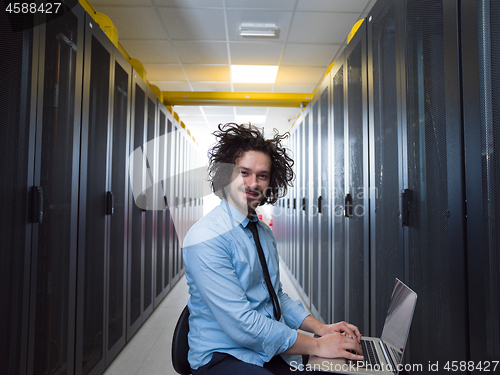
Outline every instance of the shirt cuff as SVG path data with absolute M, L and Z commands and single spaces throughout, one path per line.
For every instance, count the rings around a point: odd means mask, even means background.
M 292 302 L 288 305 L 286 310 L 282 312 L 286 325 L 295 330 L 299 329 L 299 328 L 306 317 L 310 314 L 304 308 L 300 300 L 297 300 Z
M 263 348 L 267 357 L 269 361 L 275 356 L 287 350 L 294 345 L 297 339 L 298 335 L 297 331 L 288 327 L 281 323 L 274 321 L 270 330 L 263 342 Z

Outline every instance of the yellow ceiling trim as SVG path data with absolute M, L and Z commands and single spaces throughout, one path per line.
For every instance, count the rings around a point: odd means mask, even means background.
M 254 106 L 277 107 L 304 107 L 309 103 L 314 94 L 304 93 L 264 93 L 252 92 L 248 93 L 242 92 L 198 92 L 176 91 L 163 91 L 163 99 L 166 106 L 184 105 L 187 106 Z
M 94 17 L 97 12 L 95 10 L 88 0 L 79 0 L 79 2 L 86 11 L 95 19 L 95 17 Z
M 357 21 L 353 27 L 348 35 L 347 39 L 347 43 L 349 43 L 356 33 L 357 31 L 360 27 L 364 21 L 364 19 L 360 19 L 362 20 Z

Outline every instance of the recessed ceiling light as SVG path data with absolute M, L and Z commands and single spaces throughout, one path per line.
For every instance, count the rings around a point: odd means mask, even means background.
M 277 37 L 279 34 L 279 29 L 276 24 L 269 24 L 247 23 L 242 23 L 239 27 L 239 35 L 246 37 Z
M 231 78 L 233 83 L 273 83 L 275 82 L 278 70 L 278 66 L 250 65 L 231 65 Z

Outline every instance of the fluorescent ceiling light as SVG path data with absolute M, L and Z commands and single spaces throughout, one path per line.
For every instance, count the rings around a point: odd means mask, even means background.
M 278 66 L 250 65 L 231 65 L 231 78 L 233 83 L 273 83 L 275 82 L 278 70 Z
M 235 122 L 238 124 L 246 124 L 250 123 L 257 126 L 258 125 L 263 126 L 266 120 L 266 116 L 264 115 L 235 115 Z
M 239 27 L 239 35 L 243 36 L 252 37 L 277 37 L 279 33 L 279 29 L 276 24 L 268 24 L 246 23 L 242 23 Z

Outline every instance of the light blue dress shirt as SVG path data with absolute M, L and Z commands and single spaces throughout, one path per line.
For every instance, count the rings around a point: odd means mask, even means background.
M 188 358 L 191 368 L 197 369 L 210 361 L 214 352 L 227 353 L 245 362 L 261 366 L 275 356 L 289 349 L 297 339 L 297 330 L 308 315 L 300 301 L 292 301 L 288 295 L 282 291 L 279 275 L 279 258 L 274 237 L 270 228 L 256 217 L 260 241 L 265 255 L 271 280 L 279 300 L 282 313 L 280 322 L 275 320 L 272 305 L 265 281 L 252 234 L 246 226 L 250 220 L 224 199 L 221 204 L 200 220 L 190 229 L 184 240 L 183 255 L 185 267 L 185 274 L 191 296 L 188 303 L 190 313 L 189 322 L 190 328 L 188 338 L 190 348 Z M 297 357 L 297 362 L 301 362 L 301 356 Z M 289 362 L 292 358 L 284 358 Z

